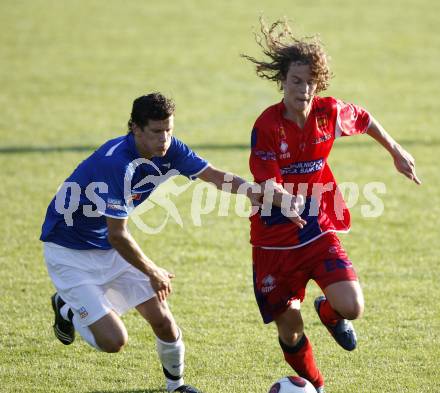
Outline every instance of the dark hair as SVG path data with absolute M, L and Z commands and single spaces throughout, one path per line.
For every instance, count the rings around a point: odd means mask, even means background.
M 167 98 L 160 93 L 156 92 L 136 98 L 133 103 L 131 115 L 128 125 L 129 131 L 132 131 L 134 124 L 142 128 L 147 125 L 149 120 L 164 120 L 170 117 L 175 112 L 175 105 L 172 99 Z
M 268 28 L 263 19 L 264 18 L 260 18 L 260 25 L 261 35 L 255 34 L 256 43 L 262 48 L 264 54 L 269 57 L 269 61 L 261 61 L 244 54 L 240 55 L 256 65 L 256 72 L 259 77 L 277 82 L 281 91 L 282 87 L 281 82 L 285 80 L 291 63 L 296 63 L 310 65 L 312 74 L 317 84 L 316 93 L 327 89 L 329 85 L 329 81 L 332 76 L 328 64 L 328 58 L 320 41 L 317 36 L 299 39 L 295 38 L 287 22 L 279 20 L 275 22 Z

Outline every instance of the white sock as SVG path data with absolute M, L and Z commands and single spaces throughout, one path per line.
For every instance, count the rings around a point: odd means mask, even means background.
M 65 320 L 70 321 L 68 317 L 68 312 L 70 308 L 71 307 L 67 304 L 63 304 L 65 305 L 61 307 L 60 312 L 61 315 Z
M 161 363 L 165 370 L 166 384 L 166 388 L 170 393 L 185 383 L 184 382 L 183 378 L 184 364 L 184 359 L 185 347 L 180 329 L 179 330 L 179 338 L 174 342 L 166 342 L 158 338 L 157 338 L 157 350 Z
M 89 327 L 84 327 L 80 324 L 79 320 L 81 319 L 79 317 L 75 312 L 72 321 L 75 328 L 75 329 L 87 343 L 96 349 L 100 351 L 102 350 L 98 347 L 98 346 L 94 337 L 94 336 Z

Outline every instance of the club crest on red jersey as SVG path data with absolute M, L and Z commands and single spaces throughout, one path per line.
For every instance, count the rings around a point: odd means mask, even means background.
M 317 128 L 323 133 L 326 133 L 328 130 L 328 120 L 327 116 L 323 115 L 321 115 L 316 117 Z
M 314 144 L 318 144 L 324 142 L 325 142 L 331 138 L 331 134 L 329 133 L 328 126 L 328 119 L 326 115 L 321 115 L 316 117 L 316 121 L 317 131 L 318 137 L 314 138 L 312 143 Z

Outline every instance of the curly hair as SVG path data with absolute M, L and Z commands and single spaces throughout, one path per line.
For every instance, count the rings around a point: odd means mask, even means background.
M 175 113 L 175 105 L 173 100 L 166 97 L 160 93 L 155 92 L 153 93 L 136 98 L 133 102 L 132 110 L 128 126 L 129 132 L 132 131 L 134 124 L 142 128 L 147 125 L 149 120 L 165 120 Z
M 286 20 L 278 20 L 268 27 L 262 17 L 260 19 L 260 27 L 261 35 L 255 32 L 255 39 L 258 45 L 262 48 L 263 52 L 271 60 L 267 61 L 262 61 L 258 60 L 253 57 L 243 54 L 240 55 L 256 65 L 256 72 L 259 77 L 277 82 L 279 88 L 282 90 L 282 83 L 286 78 L 290 65 L 294 63 L 310 65 L 312 75 L 317 84 L 316 92 L 318 93 L 327 89 L 329 85 L 329 80 L 333 76 L 328 65 L 329 58 L 326 54 L 322 44 L 317 36 L 307 37 L 300 39 L 295 38 Z

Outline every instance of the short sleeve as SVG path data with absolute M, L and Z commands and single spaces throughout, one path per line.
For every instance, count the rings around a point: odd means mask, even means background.
M 103 183 L 106 185 L 96 187 L 95 192 L 105 203 L 105 210 L 101 211 L 98 204 L 98 212 L 108 217 L 124 219 L 128 217 L 129 213 L 129 208 L 127 205 L 124 194 L 124 179 L 126 174 L 127 166 L 123 163 L 109 158 L 105 158 L 96 163 L 93 169 L 94 175 L 93 181 L 97 183 Z
M 202 172 L 206 169 L 208 165 L 208 161 L 202 158 L 198 155 L 184 143 L 176 138 L 173 137 L 171 148 L 170 156 L 172 163 L 171 162 L 172 167 L 178 171 L 182 175 L 187 177 L 192 180 L 193 180 Z
M 343 136 L 349 136 L 358 134 L 362 134 L 366 132 L 371 122 L 371 117 L 369 113 L 364 108 L 350 103 L 346 103 L 338 99 L 336 103 L 337 109 L 337 115 L 335 127 L 335 138 Z
M 251 134 L 251 152 L 249 161 L 250 169 L 256 183 L 261 183 L 269 179 L 275 179 L 275 182 L 282 183 L 282 178 L 279 166 L 277 161 L 276 148 L 276 144 L 274 139 L 274 135 L 261 125 L 260 125 L 257 120 Z

